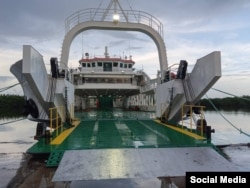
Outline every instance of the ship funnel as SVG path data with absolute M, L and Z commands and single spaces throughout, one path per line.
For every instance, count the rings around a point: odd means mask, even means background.
M 109 47 L 105 46 L 105 53 L 104 54 L 106 58 L 109 57 L 108 48 Z

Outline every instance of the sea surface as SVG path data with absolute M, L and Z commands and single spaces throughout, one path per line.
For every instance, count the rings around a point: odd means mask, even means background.
M 243 143 L 250 143 L 250 112 L 248 111 L 218 111 L 220 112 L 212 111 L 206 111 L 205 114 L 205 118 L 207 122 L 207 124 L 211 126 L 215 131 L 215 133 L 212 133 L 212 142 L 216 145 L 240 144 Z
M 216 145 L 229 145 L 222 150 L 229 156 L 233 163 L 241 167 L 250 171 L 250 145 L 249 147 L 250 139 L 250 112 L 239 111 L 235 112 L 220 111 L 219 113 L 214 111 L 206 111 L 205 116 L 207 123 L 216 131 L 212 135 L 212 142 Z M 36 122 L 33 122 L 22 117 L 16 118 L 1 118 L 0 121 L 0 188 L 6 187 L 8 183 L 15 175 L 23 159 L 22 157 L 26 150 L 35 143 L 34 136 L 36 129 Z M 121 180 L 116 183 L 120 185 L 119 187 L 124 187 L 121 185 L 130 183 L 135 185 L 131 187 L 149 187 L 153 185 L 156 187 L 160 187 L 160 182 L 155 180 L 131 182 L 125 182 Z M 100 186 L 89 181 L 86 185 L 86 187 L 109 187 L 110 183 L 115 183 L 110 181 L 100 182 Z M 73 186 L 77 188 L 77 183 Z M 237 127 L 240 131 L 236 129 Z
M 36 128 L 36 123 L 23 118 L 22 116 L 18 118 L 4 118 L 0 119 L 0 187 L 2 188 L 6 187 L 9 181 L 15 176 L 16 172 L 19 167 L 22 160 L 23 153 L 33 144 L 35 143 L 35 140 L 33 139 Z M 11 121 L 13 123 L 7 123 Z

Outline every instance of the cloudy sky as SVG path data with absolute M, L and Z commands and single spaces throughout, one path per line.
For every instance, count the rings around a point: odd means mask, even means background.
M 169 65 L 177 63 L 182 59 L 188 60 L 189 66 L 188 72 L 191 72 L 193 66 L 197 59 L 202 57 L 214 51 L 221 51 L 222 59 L 222 76 L 218 82 L 213 87 L 238 96 L 246 95 L 250 95 L 250 24 L 249 20 L 250 16 L 250 1 L 246 0 L 174 0 L 119 0 L 125 10 L 131 9 L 143 11 L 151 14 L 158 18 L 164 25 L 164 38 L 166 46 Z M 91 8 L 106 8 L 111 0 L 25 0 L 21 1 L 13 0 L 0 0 L 0 78 L 1 88 L 17 83 L 17 81 L 9 71 L 11 65 L 22 58 L 22 46 L 26 44 L 31 45 L 43 55 L 49 73 L 49 60 L 52 56 L 60 58 L 60 53 L 65 31 L 65 19 L 74 12 L 84 9 Z M 142 69 L 152 78 L 156 77 L 157 71 L 159 68 L 158 53 L 154 42 L 146 34 L 136 32 L 89 30 L 78 35 L 74 40 L 71 46 L 69 61 L 69 67 L 77 67 L 82 54 L 86 52 L 93 56 L 103 55 L 105 46 L 109 46 L 109 52 L 111 56 L 127 56 L 131 55 L 136 62 L 135 68 Z M 218 92 L 213 90 L 207 94 L 209 98 L 225 96 Z M 16 87 L 8 92 L 17 93 L 21 92 L 21 88 Z

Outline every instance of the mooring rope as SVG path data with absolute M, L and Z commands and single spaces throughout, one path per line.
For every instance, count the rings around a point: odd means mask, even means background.
M 17 119 L 18 120 L 13 120 L 6 122 L 0 123 L 0 126 L 3 125 L 12 123 L 17 122 L 22 120 L 27 119 L 26 116 L 25 118 Z M 15 83 L 17 84 L 13 84 L 13 85 L 2 88 L 0 88 L 0 92 L 6 91 L 7 90 L 20 84 L 21 83 Z
M 6 91 L 7 90 L 20 84 L 21 83 L 15 83 L 17 84 L 13 84 L 13 85 L 2 88 L 0 88 L 0 92 Z
M 3 125 L 12 123 L 17 122 L 22 120 L 27 119 L 26 116 L 25 118 L 14 120 L 6 122 L 0 123 L 0 126 Z
M 219 92 L 232 96 L 243 99 L 249 101 L 250 101 L 250 99 L 242 97 L 237 96 L 233 94 L 231 94 L 227 92 L 217 89 L 213 88 L 210 89 L 212 89 Z
M 216 111 L 216 112 L 220 114 L 225 121 L 226 121 L 233 127 L 241 133 L 239 134 L 243 134 L 249 137 L 250 137 L 250 134 L 247 133 L 241 129 L 237 127 L 224 116 L 217 108 L 209 98 L 206 93 L 205 97 L 206 96 L 209 102 Z

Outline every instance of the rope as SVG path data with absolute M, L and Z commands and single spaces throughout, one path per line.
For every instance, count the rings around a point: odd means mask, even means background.
M 7 90 L 20 84 L 21 83 L 15 83 L 17 84 L 13 84 L 13 85 L 2 88 L 0 88 L 0 92 L 6 91 Z M 26 119 L 28 118 L 21 118 L 23 119 L 13 120 L 8 122 L 0 123 L 0 126 L 3 125 L 12 123 Z
M 20 84 L 21 83 L 17 83 L 15 84 L 7 87 L 1 88 L 0 87 L 0 92 L 6 91 L 7 90 Z
M 206 94 L 206 96 L 209 102 L 213 107 L 216 111 L 217 112 L 222 116 L 224 120 L 225 120 L 233 127 L 241 133 L 239 134 L 243 134 L 249 137 L 250 137 L 250 134 L 247 133 L 238 128 L 234 125 L 233 124 L 233 123 L 228 120 L 216 107 L 213 103 L 208 97 Z
M 242 97 L 239 97 L 235 95 L 222 91 L 218 89 L 212 88 L 210 89 L 212 89 L 219 92 L 232 96 L 239 98 L 241 98 L 245 100 L 250 101 L 250 99 Z
M 0 124 L 0 126 L 3 125 L 12 123 L 17 122 L 28 118 L 21 118 L 23 119 L 14 120 L 6 122 Z

